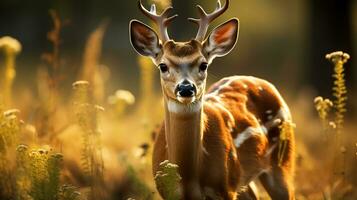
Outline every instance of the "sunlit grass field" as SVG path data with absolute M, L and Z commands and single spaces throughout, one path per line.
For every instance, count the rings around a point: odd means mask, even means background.
M 0 199 L 39 200 L 73 200 L 86 199 L 90 200 L 107 199 L 160 199 L 154 184 L 154 176 L 151 171 L 151 155 L 155 133 L 163 119 L 163 101 L 159 90 L 154 89 L 156 69 L 146 58 L 137 57 L 137 66 L 140 70 L 140 94 L 135 96 L 129 91 L 118 87 L 115 93 L 109 93 L 107 88 L 112 87 L 109 76 L 111 70 L 100 63 L 102 41 L 108 22 L 102 22 L 88 37 L 83 54 L 84 62 L 74 79 L 63 81 L 64 70 L 61 58 L 61 30 L 65 24 L 53 10 L 50 15 L 53 22 L 53 29 L 49 31 L 47 37 L 51 50 L 43 53 L 40 67 L 34 67 L 36 71 L 32 85 L 26 90 L 19 90 L 14 85 L 14 81 L 22 82 L 16 76 L 16 58 L 22 50 L 20 41 L 10 36 L 0 37 L 0 47 L 3 60 L 0 71 Z M 335 81 L 330 96 L 316 97 L 313 91 L 304 90 L 296 94 L 282 93 L 292 111 L 297 143 L 295 185 L 297 199 L 357 199 L 357 140 L 356 136 L 357 124 L 348 120 L 347 97 L 351 95 L 345 85 L 344 74 L 344 64 L 350 59 L 347 54 L 339 52 L 327 55 L 326 67 L 335 68 L 331 82 Z M 260 199 L 269 199 L 261 187 Z M 218 81 L 220 77 L 211 77 L 210 82 Z M 62 89 L 72 87 L 68 92 Z

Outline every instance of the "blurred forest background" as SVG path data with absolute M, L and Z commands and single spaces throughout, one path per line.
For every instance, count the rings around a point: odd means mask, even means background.
M 227 57 L 217 60 L 210 69 L 211 73 L 215 75 L 215 79 L 233 74 L 246 74 L 266 78 L 278 85 L 284 85 L 284 89 L 295 94 L 298 90 L 308 87 L 315 89 L 317 93 L 327 94 L 330 87 L 325 87 L 329 80 L 332 69 L 326 66 L 324 55 L 332 51 L 341 50 L 348 52 L 355 58 L 357 45 L 357 2 L 352 0 L 329 0 L 321 2 L 317 1 L 300 0 L 282 1 L 240 0 L 234 1 L 226 14 L 213 23 L 212 27 L 232 17 L 238 17 L 240 21 L 240 33 L 237 48 Z M 62 56 L 65 61 L 65 69 L 75 72 L 82 63 L 82 55 L 88 35 L 104 20 L 109 20 L 109 25 L 104 36 L 101 63 L 110 67 L 112 76 L 109 92 L 118 87 L 127 88 L 138 94 L 139 71 L 136 60 L 137 56 L 131 47 L 128 37 L 128 24 L 131 19 L 139 19 L 147 23 L 146 18 L 138 11 L 136 1 L 119 1 L 109 0 L 104 2 L 97 0 L 82 1 L 56 0 L 51 1 L 41 0 L 36 1 L 2 0 L 0 4 L 0 35 L 10 35 L 18 39 L 23 44 L 23 51 L 17 60 L 18 78 L 17 84 L 20 88 L 28 85 L 32 80 L 29 75 L 34 73 L 41 60 L 41 54 L 50 48 L 46 35 L 53 25 L 48 13 L 49 9 L 56 9 L 62 19 L 68 20 L 68 24 L 62 29 Z M 216 1 L 181 0 L 172 2 L 175 11 L 179 16 L 170 27 L 170 35 L 178 41 L 187 40 L 195 36 L 197 27 L 186 20 L 190 17 L 197 16 L 195 5 L 200 4 L 209 10 L 214 8 Z M 355 87 L 357 71 L 355 62 L 352 58 L 347 67 L 349 84 Z M 68 81 L 71 75 L 75 73 L 68 73 Z
M 50 0 L 0 0 L 0 37 L 9 36 L 15 38 L 21 43 L 22 49 L 16 59 L 16 75 L 12 88 L 12 100 L 4 105 L 3 110 L 15 108 L 20 110 L 19 118 L 24 121 L 19 143 L 38 148 L 46 145 L 63 154 L 63 163 L 61 181 L 75 185 L 83 194 L 88 190 L 95 191 L 94 187 L 106 194 L 97 194 L 104 199 L 125 199 L 131 197 L 139 199 L 148 199 L 157 198 L 150 173 L 150 151 L 152 143 L 152 132 L 163 119 L 158 71 L 145 59 L 139 57 L 129 44 L 128 27 L 130 19 L 137 19 L 150 24 L 138 9 L 136 0 L 125 1 L 111 0 Z M 357 110 L 357 1 L 353 0 L 327 0 L 323 1 L 311 0 L 232 0 L 231 5 L 227 12 L 213 23 L 210 29 L 232 17 L 238 17 L 240 21 L 240 32 L 236 48 L 224 58 L 216 59 L 209 69 L 208 85 L 229 75 L 251 75 L 266 79 L 276 85 L 286 99 L 295 119 L 298 144 L 297 192 L 300 199 L 324 199 L 336 190 L 340 191 L 338 198 L 343 197 L 352 199 L 356 197 L 357 175 L 357 128 L 355 123 Z M 328 186 L 323 177 L 326 171 L 322 170 L 331 160 L 327 151 L 329 143 L 322 143 L 322 130 L 318 117 L 314 109 L 313 99 L 317 96 L 331 98 L 333 66 L 325 57 L 326 54 L 338 50 L 350 53 L 351 59 L 345 64 L 348 99 L 346 124 L 343 138 L 345 151 L 347 155 L 344 160 L 348 182 L 341 189 L 339 185 Z M 180 16 L 169 26 L 169 35 L 177 41 L 189 40 L 195 36 L 197 27 L 186 19 L 197 16 L 196 4 L 200 4 L 210 12 L 215 6 L 216 0 L 172 0 L 173 11 Z M 96 173 L 89 182 L 81 172 L 81 161 L 85 147 L 81 141 L 87 139 L 83 134 L 100 128 L 102 133 L 93 140 L 100 140 L 100 146 L 87 151 L 95 155 L 100 154 L 99 160 L 89 161 L 96 164 Z M 100 114 L 100 120 L 95 122 L 95 128 L 87 124 L 90 119 L 84 120 L 80 117 L 93 114 L 97 119 L 96 111 L 84 111 L 73 107 L 73 102 L 83 102 L 89 105 L 96 104 L 104 107 L 105 111 Z M 50 41 L 48 35 L 60 18 L 59 40 Z M 148 9 L 151 3 L 157 3 L 160 7 L 170 5 L 170 1 L 150 0 L 142 0 Z M 56 59 L 49 59 L 47 52 L 55 51 L 52 46 L 57 42 L 59 53 Z M 94 90 L 93 98 L 83 99 L 83 94 L 75 94 L 88 90 Z M 42 109 L 47 100 L 54 102 L 52 108 Z M 5 65 L 5 54 L 0 54 L 0 69 Z M 77 82 L 72 91 L 72 83 L 83 79 L 89 81 L 90 87 L 84 82 Z M 55 95 L 45 89 L 56 88 Z M 100 83 L 96 82 L 96 75 L 101 76 Z M 57 13 L 54 21 L 50 13 Z M 77 123 L 82 129 L 71 125 Z M 46 77 L 51 81 L 40 81 Z M 98 177 L 96 184 L 93 177 Z M 43 121 L 49 121 L 46 126 Z

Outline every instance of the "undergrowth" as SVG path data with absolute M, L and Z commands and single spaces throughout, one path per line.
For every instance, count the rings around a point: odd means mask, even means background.
M 98 126 L 98 113 L 104 110 L 101 106 L 96 105 L 91 102 L 89 82 L 85 81 L 78 81 L 73 84 L 74 94 L 74 108 L 77 121 L 83 132 L 82 137 L 83 142 L 82 147 L 82 154 L 81 158 L 83 171 L 86 175 L 88 183 L 90 187 L 90 192 L 88 195 L 89 199 L 101 199 L 104 197 L 103 188 L 104 184 L 103 175 L 104 165 L 102 157 L 101 143 L 100 138 L 101 132 Z
M 20 131 L 21 124 L 21 120 L 19 120 L 18 115 L 19 111 L 15 109 L 6 111 L 2 111 L 0 107 L 0 178 L 0 197 L 3 197 L 7 199 L 13 197 L 16 191 L 15 182 L 15 175 L 13 174 L 13 170 L 14 166 L 11 162 L 12 155 L 13 153 L 13 149 L 16 145 L 18 141 L 18 135 Z
M 80 194 L 73 186 L 61 185 L 60 175 L 63 159 L 63 155 L 59 153 L 54 152 L 51 148 L 47 146 L 39 148 L 30 148 L 25 145 L 19 145 L 17 148 L 17 172 L 16 185 L 18 189 L 16 196 L 18 200 L 25 200 L 29 199 L 34 200 L 80 200 Z
M 343 199 L 347 191 L 341 188 L 347 188 L 348 183 L 346 183 L 346 167 L 345 165 L 347 148 L 343 144 L 343 139 L 344 115 L 347 110 L 346 108 L 347 94 L 347 88 L 345 84 L 344 64 L 347 62 L 350 57 L 348 54 L 341 51 L 337 51 L 326 55 L 326 59 L 332 62 L 334 66 L 333 82 L 332 95 L 333 99 L 320 97 L 316 97 L 314 101 L 317 112 L 322 124 L 322 128 L 324 133 L 326 145 L 327 145 L 326 152 L 331 153 L 332 157 L 331 162 L 332 169 L 331 170 L 329 185 L 323 192 L 323 199 Z

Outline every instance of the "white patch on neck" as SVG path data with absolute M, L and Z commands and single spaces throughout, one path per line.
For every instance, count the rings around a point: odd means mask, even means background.
M 183 104 L 178 102 L 174 100 L 168 100 L 167 103 L 167 105 L 169 112 L 176 113 L 183 113 L 181 114 L 188 113 L 195 113 L 200 111 L 202 107 L 202 101 L 199 100 L 189 104 Z

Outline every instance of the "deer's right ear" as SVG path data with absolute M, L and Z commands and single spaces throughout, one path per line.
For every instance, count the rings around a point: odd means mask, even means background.
M 136 51 L 140 54 L 144 56 L 148 56 L 154 58 L 158 56 L 161 51 L 161 47 L 158 36 L 153 29 L 139 21 L 133 19 L 130 23 L 130 40 L 132 45 Z

